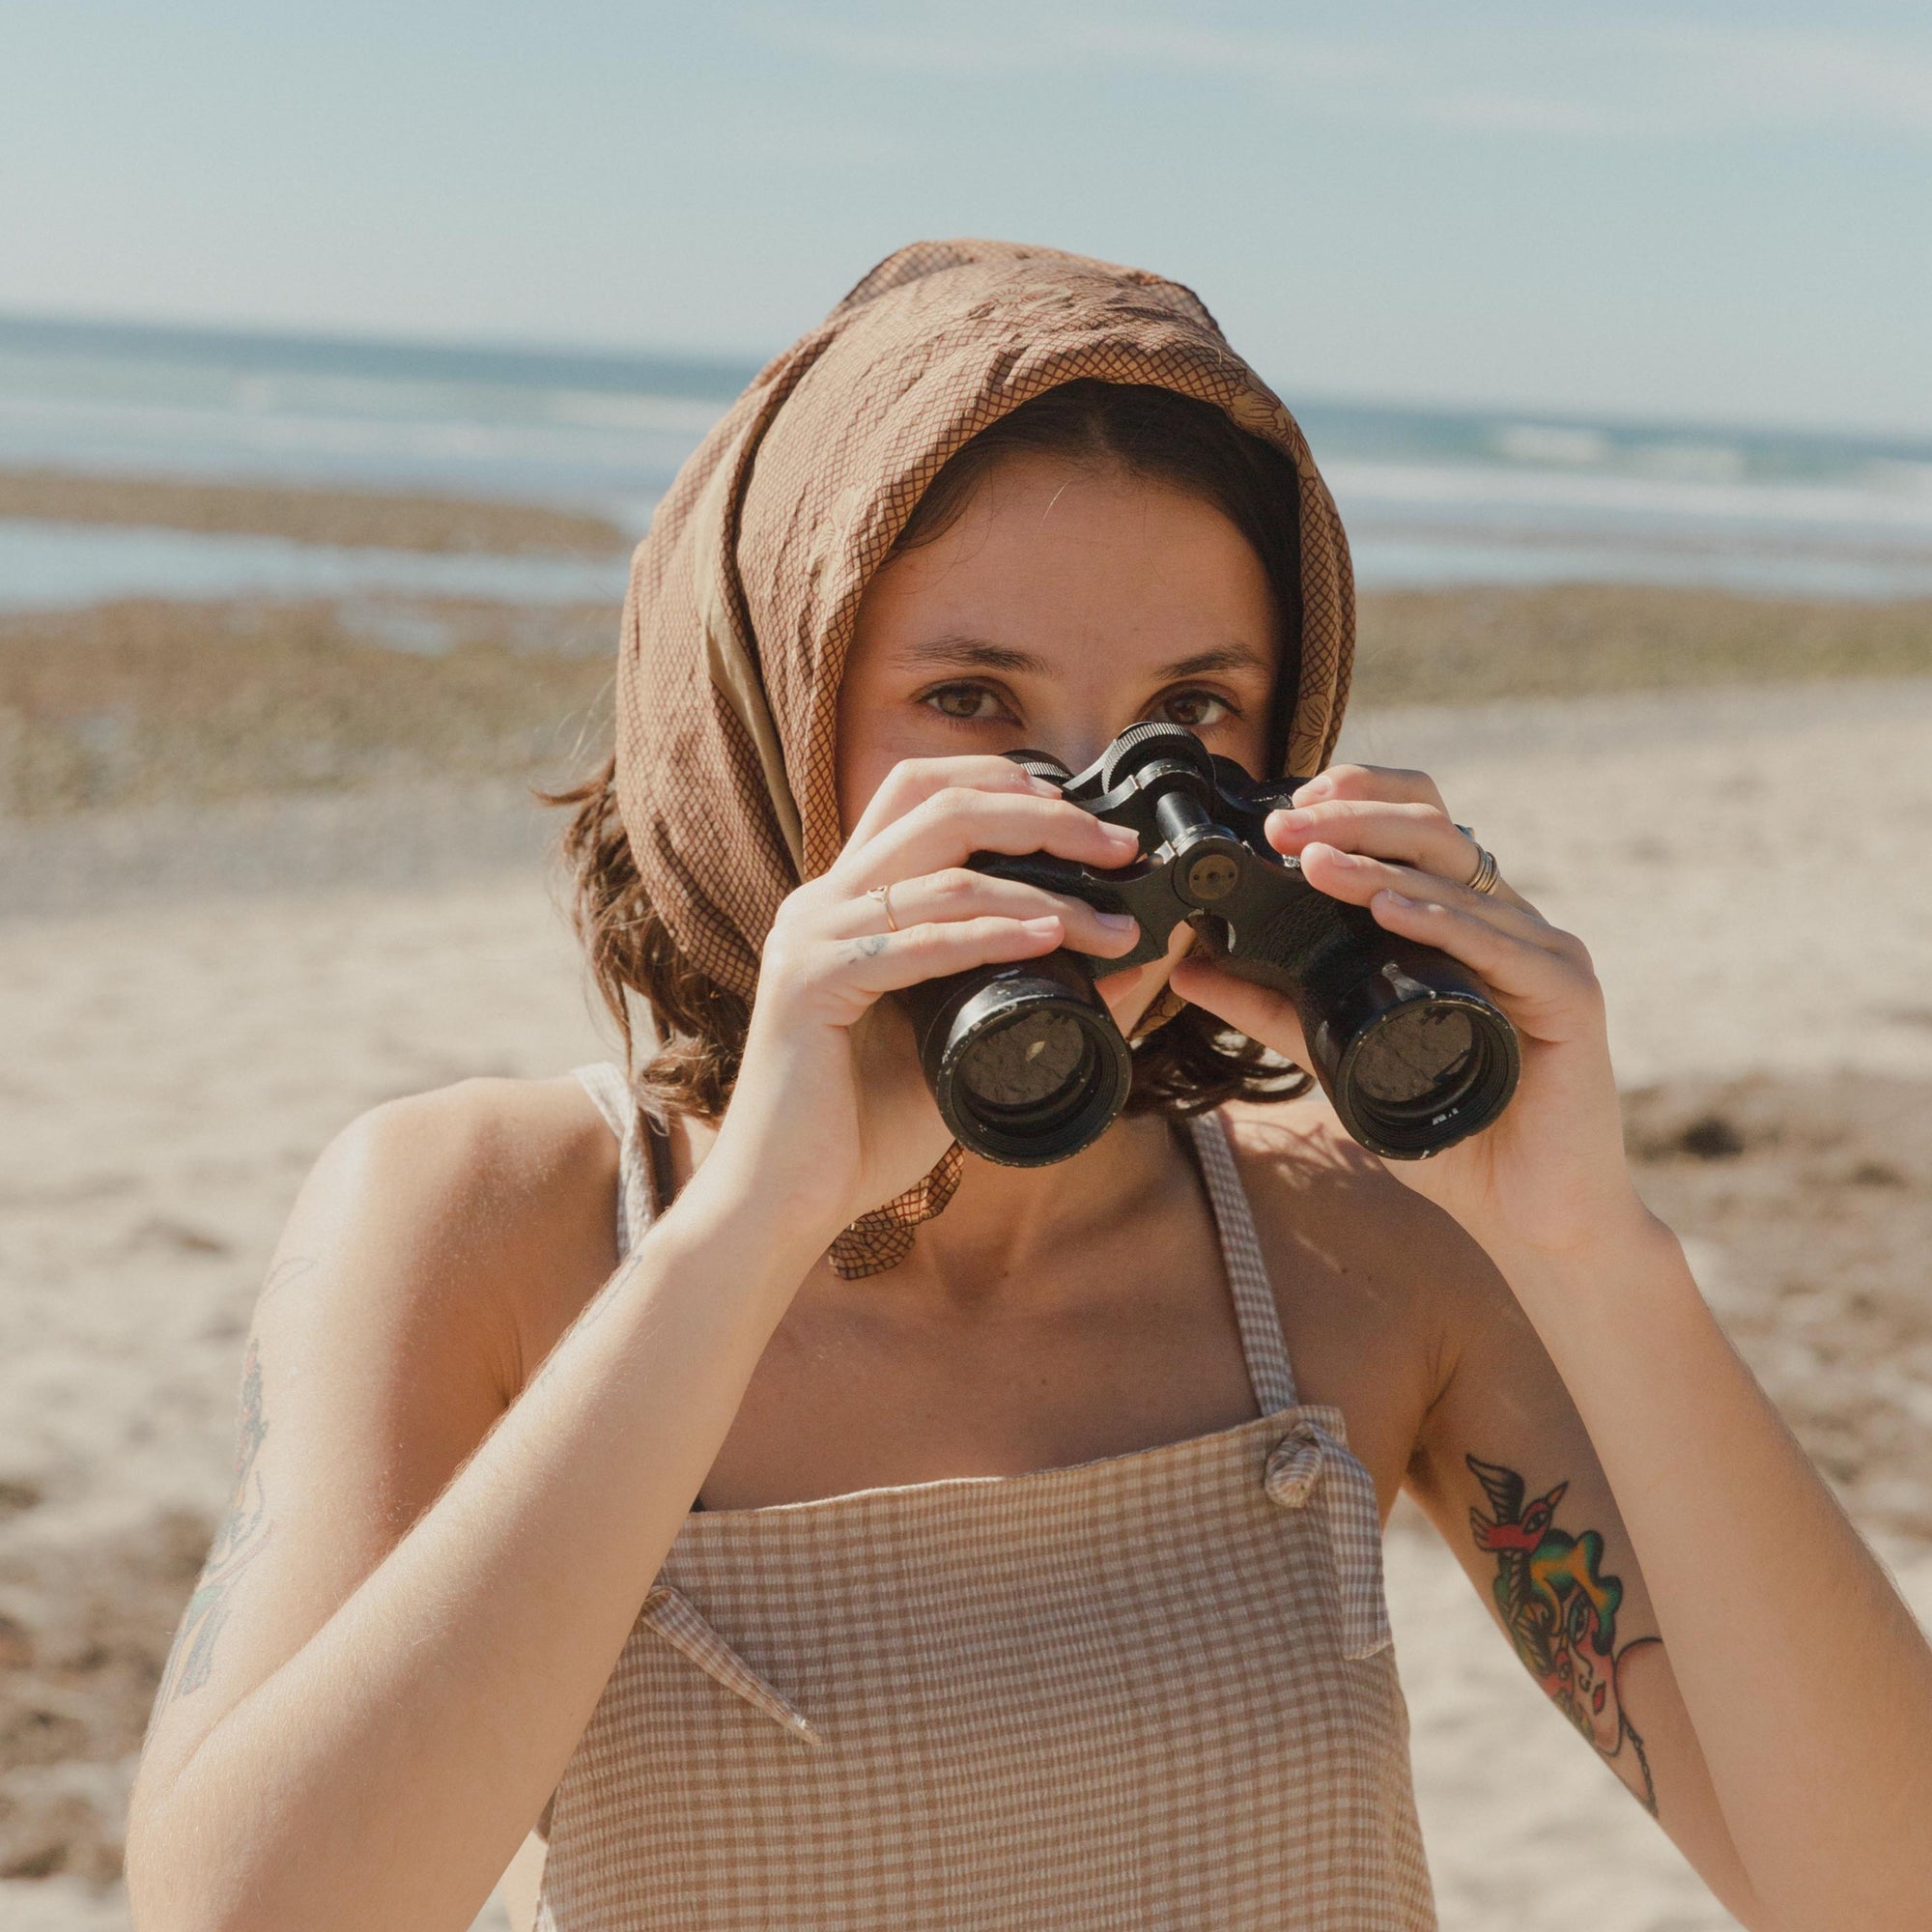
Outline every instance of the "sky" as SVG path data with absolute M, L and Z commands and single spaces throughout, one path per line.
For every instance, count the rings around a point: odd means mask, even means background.
M 1796 5 L 1248 4 L 1248 0 L 964 0 L 901 4 L 440 0 L 0 0 L 0 310 L 412 336 L 767 354 L 810 327 L 874 261 L 918 236 L 1001 235 L 1156 269 L 1195 287 L 1249 359 L 1285 394 L 1932 434 L 1932 6 L 1875 0 Z

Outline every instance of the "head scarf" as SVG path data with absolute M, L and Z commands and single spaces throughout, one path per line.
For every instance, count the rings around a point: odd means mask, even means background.
M 1339 730 L 1352 664 L 1353 584 L 1345 537 L 1331 498 L 1291 413 L 1233 349 L 1192 291 L 1150 272 L 1049 249 L 971 240 L 910 244 L 871 270 L 817 327 L 763 368 L 678 473 L 634 560 L 622 630 L 616 701 L 616 783 L 620 813 L 643 888 L 683 954 L 712 981 L 749 1000 L 755 986 L 761 946 L 782 898 L 831 865 L 841 843 L 835 777 L 837 696 L 863 593 L 939 469 L 980 431 L 1046 389 L 1080 379 L 1160 386 L 1208 402 L 1291 458 L 1299 478 L 1300 671 L 1286 744 L 1286 770 L 1307 775 L 1326 764 Z M 950 1199 L 961 1164 L 957 1148 L 922 1187 L 864 1218 L 833 1250 L 841 1273 L 868 1273 L 903 1258 L 916 1226 Z

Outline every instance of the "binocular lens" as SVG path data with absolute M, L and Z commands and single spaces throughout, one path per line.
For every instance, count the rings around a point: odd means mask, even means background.
M 1129 1050 L 1094 988 L 1092 973 L 1078 955 L 1063 953 L 929 981 L 907 991 L 923 1066 L 944 1120 L 962 1144 L 985 1158 L 1010 1165 L 1043 1165 L 1076 1153 L 1099 1135 L 1124 1105 L 1133 1071 Z
M 1090 1074 L 1094 1052 L 1084 1028 L 1059 1006 L 1047 1005 L 1026 1009 L 1007 1025 L 991 1027 L 976 1038 L 960 1062 L 959 1078 L 972 1094 L 975 1106 L 990 1115 L 1025 1120 L 1055 1110 L 1070 1090 L 1077 1090 Z
M 1476 1052 L 1475 1034 L 1466 1009 L 1453 1006 L 1425 1005 L 1397 1009 L 1363 1043 L 1352 1067 L 1357 1085 L 1379 1109 L 1401 1112 L 1433 1103 L 1436 1096 L 1459 1090 L 1464 1083 Z
M 1104 1011 L 1096 1012 L 1071 999 L 1060 998 L 989 1015 L 958 1048 L 948 1117 L 961 1142 L 985 1156 L 1008 1164 L 1037 1165 L 1063 1158 L 1090 1143 L 1119 1111 L 1130 1074 L 1123 1048 L 1114 1046 L 1103 1028 L 1119 1038 Z
M 1440 996 L 1387 1009 L 1357 1039 L 1341 1071 L 1339 1094 L 1351 1130 L 1378 1151 L 1406 1158 L 1436 1151 L 1487 1124 L 1506 1102 L 1515 1084 L 1518 1058 L 1507 1021 L 1489 1003 Z

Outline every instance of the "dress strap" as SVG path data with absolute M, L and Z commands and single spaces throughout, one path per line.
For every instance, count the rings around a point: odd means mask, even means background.
M 1192 1117 L 1187 1123 L 1217 1228 L 1223 1259 L 1251 1383 L 1261 1413 L 1267 1414 L 1297 1405 L 1297 1394 L 1277 1307 L 1248 1199 L 1219 1110 Z
M 622 1261 L 652 1219 L 652 1178 L 639 1104 L 624 1069 L 608 1061 L 574 1068 L 574 1074 L 618 1140 L 620 1152 L 619 1180 L 615 1232 L 618 1260 Z

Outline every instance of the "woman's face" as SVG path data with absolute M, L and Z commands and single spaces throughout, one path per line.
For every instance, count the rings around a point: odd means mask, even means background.
M 1271 600 L 1263 564 L 1234 525 L 1213 506 L 1152 480 L 1047 456 L 1012 455 L 990 471 L 949 530 L 883 566 L 866 592 L 839 696 L 838 778 L 841 819 L 848 831 L 891 768 L 902 758 L 999 753 L 1023 747 L 1050 752 L 1077 773 L 1129 724 L 1149 718 L 1186 724 L 1213 750 L 1258 771 L 1264 753 L 1276 661 Z
M 889 772 L 899 760 L 1037 748 L 1081 771 L 1126 726 L 1142 719 L 1179 723 L 1197 732 L 1210 750 L 1260 772 L 1278 657 L 1269 586 L 1259 557 L 1229 519 L 1201 499 L 1122 470 L 1029 454 L 1009 457 L 988 472 L 950 529 L 883 566 L 867 590 L 838 698 L 838 777 L 841 821 L 847 832 Z M 1117 1016 L 1128 1025 L 1158 992 L 1166 969 L 1156 965 L 1104 986 Z

